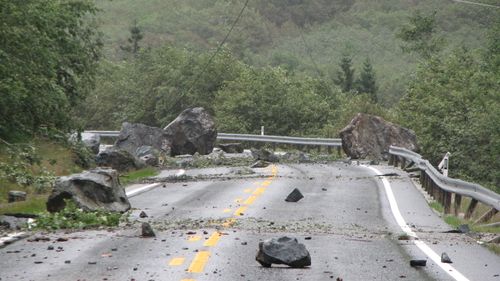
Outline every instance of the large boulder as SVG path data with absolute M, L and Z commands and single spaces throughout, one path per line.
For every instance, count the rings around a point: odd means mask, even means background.
M 393 145 L 405 148 L 414 151 L 418 151 L 418 147 L 415 133 L 408 129 L 389 122 L 380 117 L 361 113 L 358 113 L 354 119 L 344 129 L 340 131 L 340 136 L 342 140 L 342 146 L 345 153 L 353 159 L 363 159 L 367 158 L 376 159 L 388 159 L 389 146 Z
M 212 152 L 217 136 L 217 131 L 214 120 L 210 114 L 202 107 L 185 109 L 178 117 L 165 127 L 164 130 L 171 142 L 171 156 L 177 155 L 190 154 L 192 155 L 197 152 L 203 156 Z
M 118 149 L 114 147 L 109 147 L 104 150 L 100 152 L 96 157 L 96 164 L 101 167 L 110 167 L 119 171 L 127 171 L 142 168 L 144 165 L 128 152 L 125 150 Z
M 65 205 L 64 199 L 68 199 L 73 201 L 77 207 L 87 211 L 92 211 L 101 210 L 115 212 L 125 212 L 131 208 L 131 206 L 126 195 L 124 188 L 120 185 L 117 171 L 110 169 L 103 169 L 100 168 L 68 176 L 60 177 L 56 180 L 53 190 L 47 202 L 47 210 L 50 212 L 56 212 L 64 209 Z
M 259 243 L 259 248 L 256 259 L 262 266 L 269 267 L 273 264 L 284 264 L 296 268 L 302 268 L 311 265 L 311 257 L 305 246 L 298 242 L 296 238 L 292 238 L 285 236 L 277 238 L 272 238 Z
M 160 153 L 159 151 L 151 146 L 142 146 L 138 148 L 137 147 L 135 154 L 135 155 L 139 160 L 147 165 L 152 166 L 158 166 Z
M 169 152 L 170 146 L 170 140 L 168 136 L 165 131 L 160 128 L 148 126 L 143 124 L 136 123 L 132 123 L 124 122 L 121 129 L 119 136 L 114 145 L 117 148 L 126 151 L 132 155 L 137 157 L 136 153 L 140 147 L 151 147 L 159 151 Z M 138 157 L 145 156 L 143 155 Z

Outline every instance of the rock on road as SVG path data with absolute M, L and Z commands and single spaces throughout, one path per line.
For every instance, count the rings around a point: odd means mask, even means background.
M 221 281 L 270 280 L 277 281 L 300 280 L 410 280 L 500 280 L 500 258 L 464 235 L 441 233 L 450 229 L 428 206 L 422 195 L 403 172 L 387 166 L 373 166 L 383 173 L 400 173 L 399 177 L 387 177 L 402 216 L 419 239 L 439 255 L 445 251 L 453 261 L 452 267 L 467 279 L 457 279 L 446 272 L 416 246 L 413 240 L 398 240 L 403 231 L 396 221 L 380 177 L 371 168 L 337 162 L 330 164 L 273 165 L 257 170 L 263 173 L 262 177 L 212 180 L 161 184 L 150 190 L 130 198 L 133 209 L 129 225 L 112 231 L 102 230 L 71 232 L 59 232 L 45 235 L 50 241 L 29 242 L 27 238 L 0 249 L 0 280 L 149 280 L 188 281 L 217 280 Z M 259 242 L 283 235 L 295 237 L 310 251 L 312 265 L 306 268 L 294 269 L 285 266 L 261 267 L 255 260 Z M 154 238 L 141 237 L 141 222 L 149 222 L 157 234 Z M 296 187 L 305 197 L 298 202 L 285 202 L 285 198 Z M 427 267 L 412 268 L 409 264 L 410 259 L 427 259 Z M 143 210 L 148 217 L 138 217 Z

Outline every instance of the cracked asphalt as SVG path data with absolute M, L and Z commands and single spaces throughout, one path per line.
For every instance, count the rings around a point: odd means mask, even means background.
M 428 259 L 411 241 L 398 239 L 402 232 L 395 221 L 379 178 L 365 167 L 338 162 L 329 164 L 312 164 L 274 165 L 260 169 L 251 177 L 199 178 L 195 181 L 163 183 L 148 191 L 130 198 L 133 209 L 128 224 L 116 229 L 69 232 L 40 233 L 0 249 L 0 280 L 170 280 L 174 281 L 231 280 L 270 280 L 277 281 L 300 280 L 412 280 L 455 280 L 430 259 L 424 268 L 413 268 L 408 265 L 411 258 Z M 398 177 L 388 177 L 402 215 L 413 231 L 439 255 L 445 250 L 453 261 L 453 266 L 470 280 L 500 280 L 500 258 L 465 235 L 441 233 L 449 228 L 428 206 L 422 195 L 403 172 L 388 166 L 375 166 L 384 173 L 399 173 Z M 282 266 L 263 268 L 255 260 L 259 241 L 282 235 L 294 236 L 306 246 L 312 257 L 312 266 L 304 269 L 294 269 Z M 140 238 L 140 224 L 145 221 L 151 223 L 156 233 L 156 238 Z M 295 188 L 299 188 L 305 197 L 297 203 L 284 202 L 285 197 Z M 51 240 L 47 241 L 29 242 L 37 237 Z M 141 210 L 148 214 L 146 218 L 139 218 Z M 211 174 L 226 174 L 218 169 Z M 187 173 L 197 174 L 195 170 Z

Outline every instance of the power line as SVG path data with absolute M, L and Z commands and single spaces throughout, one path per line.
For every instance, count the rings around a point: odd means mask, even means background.
M 224 38 L 221 42 L 216 50 L 212 55 L 207 62 L 203 67 L 201 71 L 199 71 L 195 77 L 194 81 L 191 85 L 189 89 L 186 91 L 181 93 L 180 95 L 167 112 L 171 110 L 176 106 L 177 106 L 180 101 L 185 95 L 187 93 L 191 92 L 201 76 L 206 71 L 208 67 L 212 62 L 212 61 L 215 57 L 221 50 L 234 28 L 240 19 L 250 0 L 246 0 L 246 1 L 243 6 L 228 32 Z
M 462 0 L 452 0 L 452 1 L 460 3 L 471 4 L 480 6 L 496 8 L 500 8 L 500 6 L 498 6 L 490 4 L 474 2 L 470 1 Z

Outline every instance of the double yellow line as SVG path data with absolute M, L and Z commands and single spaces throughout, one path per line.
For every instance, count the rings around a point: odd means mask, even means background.
M 256 188 L 247 199 L 243 201 L 240 197 L 234 201 L 242 205 L 234 211 L 233 216 L 225 220 L 221 225 L 222 227 L 227 228 L 231 227 L 237 220 L 240 217 L 247 211 L 248 207 L 254 203 L 256 199 L 264 193 L 267 187 L 271 184 L 273 179 L 277 176 L 278 170 L 276 166 L 272 164 L 271 169 L 271 176 L 269 177 Z M 210 251 L 198 251 L 187 270 L 190 273 L 202 273 L 208 261 L 210 256 Z M 214 231 L 208 239 L 204 242 L 203 246 L 208 247 L 215 247 L 223 235 L 220 231 Z M 175 266 L 183 265 L 185 258 L 173 258 L 168 265 Z M 188 236 L 188 240 L 192 242 L 200 240 L 201 236 Z M 195 279 L 183 279 L 180 281 L 195 281 Z M 231 209 L 224 209 L 224 213 L 231 212 Z M 246 189 L 244 193 L 250 193 L 252 189 Z

